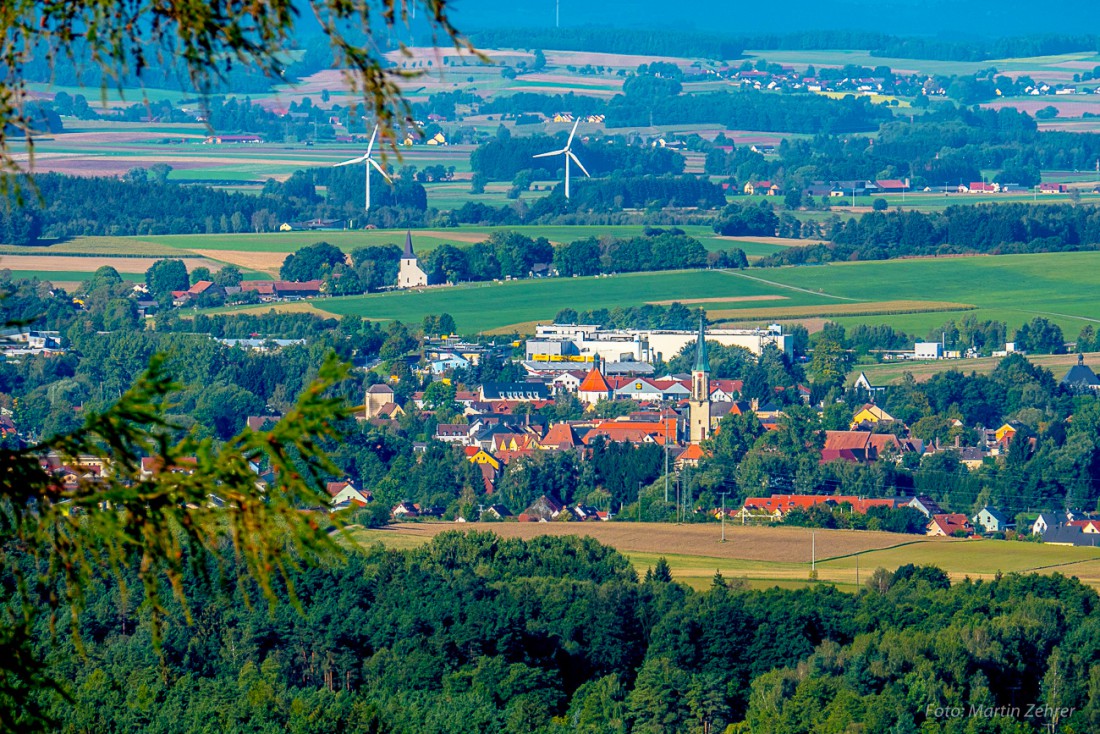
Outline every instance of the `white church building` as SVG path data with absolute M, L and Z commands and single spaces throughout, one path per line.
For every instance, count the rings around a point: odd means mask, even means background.
M 411 231 L 407 231 L 406 243 L 400 263 L 397 284 L 397 288 L 410 288 L 428 286 L 428 275 L 418 266 L 417 259 L 412 247 L 411 236 Z

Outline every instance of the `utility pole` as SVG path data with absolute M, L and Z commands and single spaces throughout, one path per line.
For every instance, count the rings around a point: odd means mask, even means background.
M 816 534 L 814 529 L 811 532 L 812 545 L 811 556 L 811 572 L 816 574 Z
M 638 480 L 638 521 L 641 522 L 642 520 L 642 488 L 643 482 Z
M 721 495 L 722 499 L 721 508 L 721 542 L 724 543 L 726 542 L 725 531 L 725 521 L 726 517 L 725 506 L 725 499 L 728 492 L 722 492 Z
M 855 564 L 856 580 L 857 592 L 859 585 L 859 559 L 857 554 L 855 557 Z
M 667 416 L 665 417 L 664 436 L 664 460 L 664 501 L 667 505 L 669 492 L 669 469 L 668 464 L 669 460 L 668 439 L 668 433 Z

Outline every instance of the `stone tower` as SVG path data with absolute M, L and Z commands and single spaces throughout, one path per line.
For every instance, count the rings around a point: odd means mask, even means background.
M 696 357 L 692 372 L 692 387 L 689 402 L 689 414 L 690 424 L 689 435 L 691 443 L 696 444 L 710 437 L 711 419 L 710 389 L 709 378 L 710 367 L 707 352 L 704 319 L 701 317 L 696 350 Z

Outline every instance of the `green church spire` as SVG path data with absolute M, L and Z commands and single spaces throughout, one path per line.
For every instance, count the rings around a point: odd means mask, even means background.
M 699 333 L 697 340 L 696 358 L 693 371 L 709 373 L 710 369 L 709 361 L 707 352 L 705 328 L 705 321 L 704 317 L 700 317 Z

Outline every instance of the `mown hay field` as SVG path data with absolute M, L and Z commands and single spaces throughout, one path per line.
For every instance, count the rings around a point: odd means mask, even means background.
M 998 573 L 1059 573 L 1076 577 L 1095 588 L 1100 588 L 1100 549 L 1066 547 L 1008 541 L 940 539 L 888 533 L 779 527 L 750 527 L 727 523 L 726 542 L 722 543 L 719 523 L 684 525 L 660 523 L 401 523 L 381 530 L 349 529 L 350 537 L 362 545 L 378 542 L 393 548 L 413 548 L 427 542 L 440 533 L 450 531 L 491 531 L 502 537 L 528 539 L 544 534 L 589 536 L 624 553 L 641 575 L 665 557 L 676 580 L 701 589 L 709 585 L 717 571 L 728 579 L 743 579 L 754 587 L 806 585 L 812 583 L 830 583 L 851 591 L 864 583 L 878 567 L 892 571 L 905 564 L 934 565 L 946 570 L 953 580 L 991 578 Z M 816 551 L 817 580 L 811 580 L 811 559 Z

